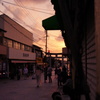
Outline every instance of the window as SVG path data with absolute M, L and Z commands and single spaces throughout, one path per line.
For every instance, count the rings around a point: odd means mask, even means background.
M 27 51 L 31 51 L 32 50 L 31 47 L 25 45 L 25 49 L 23 50 Z
M 8 40 L 7 43 L 8 41 L 8 47 L 12 47 L 12 40 Z
M 22 44 L 20 44 L 20 49 L 23 50 L 24 50 L 24 45 Z
M 5 38 L 3 38 L 3 45 L 7 46 L 7 39 Z
M 0 44 L 2 44 L 2 36 L 0 36 Z
M 14 48 L 16 49 L 20 49 L 20 43 L 14 41 L 13 44 Z
M 16 49 L 20 49 L 20 43 L 16 42 Z

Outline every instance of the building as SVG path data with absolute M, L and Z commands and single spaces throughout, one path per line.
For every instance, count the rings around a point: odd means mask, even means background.
M 43 55 L 44 57 L 43 53 L 42 48 L 38 46 L 34 45 L 32 47 L 32 52 L 36 53 L 36 64 L 39 65 L 43 65 Z
M 33 36 L 33 34 L 24 28 L 13 20 L 6 15 L 4 14 L 2 15 L 0 15 L 0 28 L 7 31 L 4 35 L 3 38 L 3 46 L 6 47 L 7 52 L 6 56 L 7 55 L 6 69 L 7 73 L 7 77 L 10 77 L 16 75 L 16 69 L 19 65 L 22 70 L 24 70 L 22 69 L 26 66 L 28 66 L 29 71 L 31 69 L 32 71 L 32 67 L 35 62 L 36 58 L 36 57 L 35 53 L 32 52 Z
M 0 29 L 0 78 L 2 78 L 6 77 L 6 70 L 7 56 L 7 47 L 3 45 L 3 40 L 4 34 L 6 31 L 2 29 Z
M 73 89 L 75 89 L 74 96 L 75 94 L 74 100 L 81 100 L 81 99 L 81 95 L 85 95 L 87 97 L 83 99 L 82 100 L 100 100 L 100 6 L 100 0 L 62 0 L 51 0 L 51 3 L 54 5 L 55 15 L 56 20 L 53 18 L 55 17 L 51 17 L 43 21 L 43 25 L 46 30 L 56 30 L 58 29 L 62 31 L 62 35 L 67 48 L 71 51 L 71 57 L 69 58 L 72 65 L 72 73 L 73 85 Z M 55 22 L 57 24 L 56 27 L 52 24 L 54 24 L 53 21 L 57 21 L 59 23 Z M 50 19 L 50 22 L 49 23 L 53 26 L 48 25 L 47 23 Z M 53 28 L 51 27 L 54 26 Z M 89 91 L 90 88 L 90 93 Z M 85 90 L 85 94 L 84 92 Z M 87 91 L 87 95 L 86 93 Z

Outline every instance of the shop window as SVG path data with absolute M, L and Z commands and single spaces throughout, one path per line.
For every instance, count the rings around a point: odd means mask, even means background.
M 20 43 L 16 42 L 16 49 L 20 49 Z
M 32 51 L 32 47 L 29 47 L 29 51 Z
M 7 44 L 7 39 L 5 38 L 3 38 L 3 45 L 7 46 L 8 42 Z
M 0 44 L 2 44 L 2 36 L 0 36 Z
M 12 47 L 12 40 L 8 40 L 8 47 Z
M 20 49 L 23 50 L 24 50 L 24 45 L 22 44 L 20 44 Z
M 27 51 L 31 51 L 32 50 L 31 47 L 25 45 L 25 49 L 23 50 Z
M 20 43 L 14 41 L 13 44 L 14 48 L 16 49 L 20 49 Z

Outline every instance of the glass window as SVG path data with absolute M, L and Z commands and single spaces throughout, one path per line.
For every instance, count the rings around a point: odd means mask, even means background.
M 33 49 L 30 47 L 25 45 L 25 49 L 23 50 L 27 51 L 31 51 Z
M 24 45 L 22 44 L 20 44 L 20 49 L 23 50 L 24 50 Z
M 8 40 L 8 47 L 12 47 L 12 40 Z
M 2 44 L 2 36 L 0 36 L 0 44 Z
M 24 50 L 27 51 L 28 51 L 28 46 L 25 45 L 25 46 Z
M 20 49 L 20 43 L 16 42 L 16 49 Z
M 14 41 L 13 43 L 13 47 L 16 49 L 20 49 L 20 43 Z
M 7 39 L 5 38 L 3 38 L 3 45 L 7 46 Z

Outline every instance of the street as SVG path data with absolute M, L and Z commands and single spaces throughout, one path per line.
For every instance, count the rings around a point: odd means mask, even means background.
M 38 89 L 36 86 L 36 79 L 32 80 L 32 76 L 28 77 L 25 81 L 23 77 L 22 76 L 20 80 L 10 80 L 8 79 L 0 80 L 0 100 L 52 100 L 52 97 L 51 96 L 53 92 L 58 91 L 57 88 L 57 79 L 55 77 L 54 72 L 52 75 L 52 79 L 53 79 L 52 83 L 44 83 L 43 77 L 43 73 L 42 76 L 41 81 L 41 85 Z M 67 97 L 69 96 L 64 96 L 66 97 L 63 96 L 63 100 L 65 100 L 64 98 L 68 98 L 66 100 L 71 100 Z

